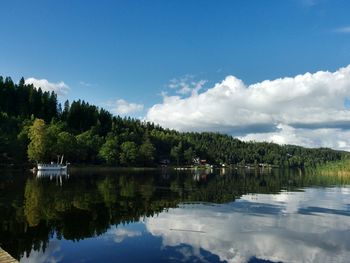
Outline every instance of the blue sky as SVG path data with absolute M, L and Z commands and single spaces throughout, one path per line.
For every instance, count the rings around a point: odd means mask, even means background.
M 298 0 L 214 1 L 182 0 L 154 1 L 23 1 L 9 0 L 1 2 L 0 31 L 0 75 L 10 76 L 16 81 L 22 76 L 39 80 L 44 79 L 53 84 L 61 82 L 70 89 L 62 99 L 84 99 L 92 103 L 115 110 L 116 104 L 126 107 L 126 112 L 134 116 L 149 116 L 148 111 L 156 104 L 164 104 L 164 100 L 178 96 L 183 100 L 192 95 L 190 91 L 199 85 L 198 90 L 204 92 L 231 75 L 241 79 L 247 86 L 267 80 L 294 76 L 308 72 L 325 71 L 335 72 L 350 63 L 350 1 L 343 0 Z M 212 130 L 225 131 L 221 126 L 212 125 Z M 130 103 L 135 104 L 130 109 Z M 277 123 L 271 122 L 277 127 Z M 285 122 L 289 125 L 293 122 Z

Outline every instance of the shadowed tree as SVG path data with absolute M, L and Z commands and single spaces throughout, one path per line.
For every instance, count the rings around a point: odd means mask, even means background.
M 193 160 L 195 157 L 195 153 L 192 148 L 193 147 L 189 147 L 188 149 L 184 151 L 184 158 L 187 164 L 192 164 Z
M 155 148 L 151 142 L 149 138 L 148 133 L 146 133 L 144 137 L 144 141 L 140 147 L 139 153 L 140 157 L 140 162 L 145 166 L 150 166 L 154 164 L 155 154 L 156 151 Z
M 64 131 L 62 132 L 60 132 L 57 137 L 57 150 L 58 154 L 62 155 L 63 154 L 64 155 L 66 160 L 74 160 L 76 159 L 77 151 L 77 141 L 75 137 L 75 136 L 68 132 Z
M 89 131 L 84 132 L 76 136 L 78 148 L 78 155 L 79 161 L 84 162 L 90 162 L 94 163 L 97 161 L 98 153 L 98 152 L 100 148 L 103 143 L 103 138 L 99 137 L 93 130 L 89 130 Z

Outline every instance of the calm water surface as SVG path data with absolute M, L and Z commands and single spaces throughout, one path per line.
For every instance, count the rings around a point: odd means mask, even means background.
M 193 172 L 182 172 L 162 170 L 149 171 L 91 170 L 70 170 L 69 175 L 57 176 L 41 174 L 37 176 L 24 172 L 0 171 L 0 246 L 21 262 L 289 262 L 350 262 L 350 189 L 348 180 L 325 176 L 308 175 L 296 170 L 251 171 L 221 170 Z

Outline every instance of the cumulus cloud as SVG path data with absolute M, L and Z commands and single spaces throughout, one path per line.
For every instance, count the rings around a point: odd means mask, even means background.
M 261 141 L 274 142 L 280 144 L 287 144 L 300 145 L 310 147 L 324 147 L 333 148 L 346 151 L 350 151 L 350 130 L 346 130 L 339 128 L 326 128 L 314 129 L 296 128 L 287 125 L 279 124 L 276 131 L 264 133 L 250 133 L 243 136 L 237 137 L 240 139 L 246 141 Z
M 348 129 L 350 125 L 350 109 L 343 103 L 350 98 L 350 65 L 334 72 L 322 71 L 272 80 L 267 80 L 247 86 L 243 81 L 233 76 L 226 77 L 221 83 L 217 83 L 211 88 L 201 93 L 195 92 L 184 98 L 177 96 L 163 96 L 163 103 L 155 105 L 148 110 L 147 116 L 148 120 L 162 125 L 169 128 L 173 128 L 182 131 L 218 131 L 243 136 L 250 134 L 249 138 L 263 140 L 271 140 L 278 143 L 293 141 L 306 146 L 321 146 L 325 138 L 334 131 L 339 133 L 340 138 L 344 128 Z M 339 141 L 329 142 L 330 147 L 338 148 Z M 312 137 L 316 134 L 320 136 L 317 140 Z M 295 137 L 287 137 L 291 134 Z M 302 135 L 311 137 L 301 137 Z M 344 135 L 348 135 L 347 131 Z
M 69 90 L 69 86 L 62 81 L 56 83 L 50 82 L 46 79 L 38 79 L 31 77 L 32 78 L 27 78 L 25 81 L 26 84 L 31 84 L 35 87 L 37 88 L 41 88 L 44 91 L 50 91 L 48 92 L 54 91 L 57 95 L 62 96 L 67 94 Z
M 126 102 L 128 101 L 121 99 L 119 99 L 113 102 L 109 102 L 108 101 L 107 106 L 114 114 L 119 115 L 126 115 L 138 112 L 140 112 L 143 110 L 144 106 L 143 104 L 132 103 Z
M 277 262 L 347 262 L 350 255 L 349 245 L 350 237 L 349 233 L 350 221 L 348 220 L 349 214 L 345 212 L 347 207 L 348 194 L 345 188 L 335 188 L 328 191 L 317 189 L 307 189 L 303 192 L 284 192 L 274 195 L 257 194 L 253 195 L 246 195 L 234 203 L 215 206 L 195 205 L 184 205 L 160 214 L 156 217 L 147 218 L 145 222 L 147 229 L 152 235 L 162 237 L 163 246 L 177 247 L 182 244 L 192 246 L 192 256 L 201 256 L 197 254 L 203 249 L 219 256 L 220 260 L 230 262 L 248 262 L 252 257 Z M 174 231 L 174 229 L 193 230 L 198 231 Z

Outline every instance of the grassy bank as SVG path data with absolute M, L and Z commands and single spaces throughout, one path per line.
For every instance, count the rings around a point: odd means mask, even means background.
M 329 175 L 341 177 L 349 177 L 350 179 L 350 161 L 349 159 L 345 159 L 340 161 L 329 162 L 325 164 L 318 166 L 314 169 L 312 170 L 316 173 L 323 175 Z

